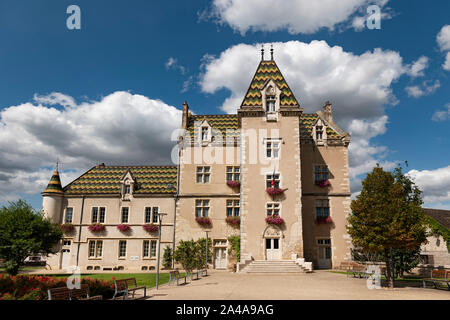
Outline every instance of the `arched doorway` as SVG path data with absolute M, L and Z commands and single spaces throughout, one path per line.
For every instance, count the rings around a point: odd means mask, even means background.
M 281 230 L 276 226 L 271 225 L 267 227 L 264 231 L 263 236 L 265 255 L 265 260 L 281 260 L 282 254 L 281 242 L 282 234 Z

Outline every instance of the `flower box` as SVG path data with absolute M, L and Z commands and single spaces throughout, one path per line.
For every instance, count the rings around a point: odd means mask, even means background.
M 117 229 L 123 232 L 125 232 L 129 230 L 130 230 L 130 226 L 127 224 L 119 224 L 118 226 L 117 224 Z
M 60 229 L 65 233 L 69 233 L 73 231 L 74 229 L 74 228 L 73 224 L 70 223 L 60 224 Z
M 270 187 L 266 189 L 266 191 L 269 195 L 273 196 L 276 195 L 283 194 L 286 189 L 284 189 L 273 187 L 274 188 Z
M 151 224 L 146 224 L 144 225 L 143 226 L 144 230 L 148 232 L 157 232 L 159 227 L 157 226 L 159 225 Z
M 323 188 L 330 186 L 331 186 L 331 184 L 329 180 L 326 180 L 322 181 L 316 181 L 316 183 L 315 184 L 320 187 Z
M 318 224 L 329 224 L 333 222 L 332 218 L 329 216 L 327 217 L 317 217 L 316 222 Z
M 280 225 L 284 223 L 284 220 L 282 218 L 277 215 L 273 215 L 271 216 L 267 216 L 265 220 L 267 224 Z
M 105 227 L 103 224 L 95 223 L 93 224 L 92 224 L 88 227 L 89 231 L 94 232 L 99 232 L 104 231 Z
M 240 181 L 236 181 L 228 180 L 227 183 L 228 186 L 233 188 L 241 186 L 240 185 Z
M 196 219 L 197 223 L 199 223 L 201 225 L 211 225 L 211 221 L 209 217 L 197 217 Z
M 228 224 L 233 225 L 239 225 L 240 223 L 240 217 L 238 216 L 228 216 L 225 220 Z

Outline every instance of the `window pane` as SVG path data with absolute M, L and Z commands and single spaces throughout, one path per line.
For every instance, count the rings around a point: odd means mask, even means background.
M 92 222 L 95 223 L 98 221 L 98 207 L 94 207 L 93 209 L 92 207 Z
M 202 174 L 197 174 L 197 183 L 201 183 L 202 181 Z
M 197 172 L 203 172 L 203 167 L 199 166 L 198 168 L 197 166 Z
M 209 181 L 209 176 L 210 178 L 209 174 L 204 174 L 204 183 L 208 183 Z
M 229 173 L 227 175 L 227 181 L 229 181 L 233 180 L 233 174 Z
M 102 248 L 103 242 L 101 241 L 97 241 L 97 248 L 96 255 L 97 257 L 101 257 L 102 255 Z
M 157 242 L 155 241 L 151 241 L 151 257 L 155 257 L 156 255 L 156 248 Z
M 275 249 L 279 249 L 279 239 L 273 239 L 273 246 L 274 244 L 273 248 Z
M 266 249 L 271 249 L 271 239 L 266 239 Z
M 204 208 L 203 211 L 203 215 L 204 217 L 208 217 L 209 209 L 210 208 Z
M 201 208 L 197 207 L 195 213 L 196 217 L 201 217 Z
M 234 216 L 239 216 L 239 207 L 235 208 L 234 209 Z
M 227 208 L 227 216 L 232 216 L 233 210 L 233 208 L 229 208 L 231 207 Z
M 209 206 L 209 200 L 204 200 L 203 202 L 203 206 Z
M 210 172 L 210 167 L 204 167 L 204 172 L 206 173 Z
M 95 255 L 95 243 L 94 241 L 90 241 L 89 244 L 89 257 L 94 257 Z
M 73 212 L 73 208 L 67 208 L 66 213 L 66 217 L 65 221 L 66 223 L 70 223 L 72 222 Z
M 149 242 L 148 240 L 144 240 L 143 245 L 143 255 L 144 257 L 148 257 L 149 255 Z
M 99 221 L 100 223 L 104 223 L 105 221 L 105 209 L 107 208 L 103 207 L 100 207 L 100 212 Z
M 235 181 L 239 181 L 240 179 L 240 175 L 238 172 L 237 175 L 236 173 L 234 177 Z

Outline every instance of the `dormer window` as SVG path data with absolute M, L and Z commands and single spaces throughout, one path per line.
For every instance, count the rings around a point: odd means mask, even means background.
M 207 127 L 202 127 L 201 129 L 201 133 L 202 141 L 209 141 L 209 128 Z
M 275 112 L 275 98 L 273 97 L 267 97 L 266 106 L 266 112 Z
M 319 141 L 323 139 L 323 127 L 322 125 L 318 125 L 314 128 L 316 128 L 316 140 Z
M 124 189 L 124 193 L 126 194 L 130 194 L 130 185 L 125 185 Z

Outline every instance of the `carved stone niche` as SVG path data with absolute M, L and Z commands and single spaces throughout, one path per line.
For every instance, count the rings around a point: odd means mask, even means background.
M 282 238 L 283 236 L 283 235 L 281 231 L 277 226 L 271 225 L 269 226 L 267 226 L 263 234 L 263 238 Z

